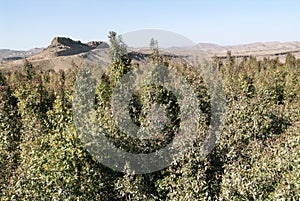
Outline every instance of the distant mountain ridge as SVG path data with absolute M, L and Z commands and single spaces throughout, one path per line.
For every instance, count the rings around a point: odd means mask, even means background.
M 4 49 L 0 49 L 0 62 L 3 61 L 11 61 L 15 60 L 22 59 L 32 56 L 33 56 L 39 53 L 44 49 L 42 48 L 35 48 L 25 51 L 16 50 Z
M 272 42 L 260 42 L 245 44 L 229 46 L 223 46 L 215 44 L 209 43 L 199 43 L 193 48 L 196 49 L 201 50 L 207 52 L 211 54 L 215 54 L 218 56 L 226 55 L 227 51 L 231 51 L 234 55 L 252 55 L 257 56 L 270 55 L 274 55 L 286 52 L 293 52 L 297 53 L 300 49 L 300 43 L 299 41 L 289 42 L 282 42 L 274 41 Z
M 55 37 L 47 48 L 38 48 L 25 51 L 17 51 L 5 49 L 0 50 L 0 67 L 3 68 L 9 69 L 22 66 L 25 58 L 29 60 L 33 65 L 39 68 L 54 69 L 66 69 L 74 64 L 81 65 L 87 58 L 91 58 L 91 56 L 102 61 L 109 62 L 108 50 L 109 46 L 106 42 L 100 41 L 92 41 L 85 43 L 64 37 Z M 293 53 L 298 58 L 300 58 L 300 42 L 296 41 L 292 42 L 268 42 L 262 43 L 262 42 L 238 45 L 230 46 L 223 46 L 211 43 L 199 43 L 192 47 L 174 48 L 160 49 L 161 54 L 171 58 L 183 58 L 180 56 L 194 55 L 198 55 L 199 51 L 205 54 L 209 59 L 215 56 L 225 59 L 228 51 L 231 51 L 233 55 L 239 58 L 253 56 L 257 57 L 259 59 L 266 57 L 272 58 L 277 57 L 282 61 L 283 61 L 288 53 Z M 138 62 L 144 62 L 149 56 L 152 51 L 148 48 L 129 48 L 129 52 L 131 52 L 132 59 Z

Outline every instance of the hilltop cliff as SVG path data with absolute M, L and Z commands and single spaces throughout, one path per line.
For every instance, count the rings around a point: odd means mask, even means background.
M 100 41 L 92 41 L 87 43 L 83 43 L 80 41 L 75 41 L 69 38 L 63 37 L 55 37 L 49 46 L 43 50 L 42 54 L 47 54 L 50 56 L 69 56 L 78 54 L 90 51 L 97 48 L 107 48 L 109 47 L 107 43 Z

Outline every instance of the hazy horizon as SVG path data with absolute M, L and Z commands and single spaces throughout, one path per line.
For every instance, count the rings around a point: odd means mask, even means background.
M 224 47 L 236 46 L 241 45 L 245 45 L 259 43 L 268 43 L 277 42 L 281 43 L 292 42 L 300 42 L 300 40 L 282 41 L 277 41 L 256 41 L 243 43 L 229 44 L 228 45 L 224 44 L 220 44 L 207 41 L 196 41 L 193 45 L 201 44 L 205 44 L 218 45 Z M 108 40 L 102 39 L 104 40 L 99 39 L 101 40 L 94 39 L 96 40 L 90 40 L 84 41 L 80 39 L 75 39 L 71 36 L 55 36 L 49 40 L 49 43 L 44 46 L 39 46 L 31 47 L 26 49 L 22 49 L 6 48 L 1 48 L 0 46 L 0 50 L 5 50 L 22 51 L 26 51 L 30 50 L 35 49 L 47 48 L 51 43 L 51 42 L 54 38 L 55 37 L 62 37 L 69 38 L 75 41 L 80 41 L 83 43 L 85 43 L 93 41 L 97 41 L 108 42 Z M 129 48 L 147 48 L 149 47 L 149 43 L 148 39 L 146 42 L 148 45 L 143 46 L 137 45 L 139 46 L 134 45 L 130 45 L 127 40 L 123 40 Z M 192 47 L 192 45 L 190 46 L 178 46 L 174 45 L 168 46 L 161 45 L 161 43 L 159 43 L 159 47 L 161 48 L 180 47 Z M 160 42 L 159 39 L 158 42 Z

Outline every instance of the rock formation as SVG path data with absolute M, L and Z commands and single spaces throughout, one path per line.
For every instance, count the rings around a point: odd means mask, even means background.
M 107 43 L 100 41 L 94 41 L 86 43 L 82 43 L 81 41 L 75 41 L 69 38 L 61 37 L 55 37 L 52 41 L 50 45 L 45 49 L 44 49 L 43 53 L 47 53 L 51 55 L 52 56 L 67 56 L 74 55 L 90 51 L 97 48 L 107 48 L 109 47 Z

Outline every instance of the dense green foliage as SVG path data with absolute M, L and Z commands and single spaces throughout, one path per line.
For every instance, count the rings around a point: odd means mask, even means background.
M 228 54 L 227 61 L 222 62 L 215 57 L 214 64 L 220 69 L 226 94 L 227 106 L 225 125 L 212 152 L 205 158 L 199 157 L 197 144 L 180 160 L 160 171 L 142 175 L 133 175 L 115 172 L 99 163 L 85 150 L 74 127 L 72 116 L 72 95 L 75 76 L 80 67 L 72 65 L 67 72 L 37 71 L 27 61 L 23 70 L 0 74 L 0 200 L 7 200 L 300 200 L 300 192 L 300 61 L 292 55 L 287 55 L 286 62 L 282 63 L 277 59 L 266 59 L 259 61 L 253 57 L 238 62 L 234 57 Z M 147 123 L 146 119 L 149 103 L 154 101 L 160 104 L 166 105 L 167 115 L 172 121 L 165 131 L 166 137 L 151 144 L 126 138 L 114 125 L 110 113 L 110 102 L 112 90 L 126 72 L 134 68 L 126 51 L 126 47 L 112 31 L 110 38 L 113 45 L 111 51 L 112 63 L 97 88 L 97 109 L 101 126 L 111 130 L 117 145 L 131 152 L 147 152 L 146 147 L 159 148 L 171 139 L 180 122 L 178 118 L 179 109 L 174 96 L 168 91 L 158 86 L 145 86 L 134 95 L 130 104 L 131 117 L 136 124 L 140 126 Z M 163 64 L 185 76 L 199 98 L 203 115 L 201 126 L 204 131 L 207 127 L 210 115 L 209 96 L 201 76 L 191 67 L 185 64 L 170 61 Z M 162 60 L 158 54 L 155 41 L 151 41 L 154 52 L 152 62 L 157 65 Z

